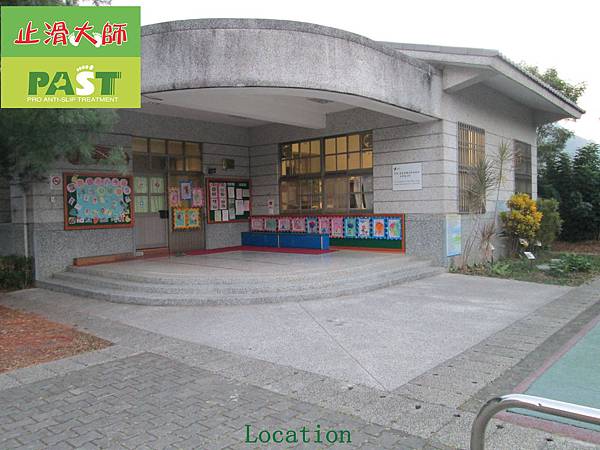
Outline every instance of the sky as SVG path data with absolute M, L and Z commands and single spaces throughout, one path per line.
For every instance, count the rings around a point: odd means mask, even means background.
M 597 30 L 600 25 L 600 3 L 593 0 L 543 0 L 498 1 L 434 0 L 425 1 L 381 0 L 277 0 L 143 0 L 112 0 L 112 6 L 142 5 L 142 25 L 173 20 L 200 18 L 260 18 L 293 20 L 314 23 L 350 31 L 378 41 L 445 45 L 496 49 L 515 62 L 525 62 L 539 66 L 543 70 L 550 67 L 556 68 L 560 76 L 571 83 L 586 82 L 587 90 L 577 103 L 587 111 L 578 121 L 562 121 L 563 125 L 582 137 L 600 143 L 600 35 Z

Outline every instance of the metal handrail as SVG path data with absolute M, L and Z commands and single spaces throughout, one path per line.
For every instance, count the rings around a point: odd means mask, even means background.
M 597 425 L 600 425 L 600 410 L 588 407 L 534 396 L 519 394 L 510 394 L 493 398 L 487 402 L 480 410 L 475 419 L 472 425 L 470 446 L 471 450 L 484 450 L 485 431 L 488 423 L 494 415 L 501 411 L 511 408 L 520 408 L 544 413 Z

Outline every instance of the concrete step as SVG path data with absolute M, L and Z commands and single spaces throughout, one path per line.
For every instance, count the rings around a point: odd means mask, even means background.
M 352 280 L 325 288 L 303 288 L 291 285 L 289 291 L 275 292 L 252 292 L 229 294 L 208 293 L 200 290 L 194 293 L 175 294 L 171 293 L 146 293 L 134 290 L 95 286 L 86 282 L 84 278 L 77 280 L 71 280 L 52 278 L 45 280 L 38 281 L 38 286 L 52 290 L 119 303 L 161 306 L 176 305 L 234 305 L 264 303 L 272 303 L 313 300 L 359 294 L 368 292 L 403 283 L 436 275 L 445 272 L 445 268 L 429 266 L 421 266 L 385 277 L 373 277 L 369 280 Z
M 376 278 L 381 280 L 396 277 L 402 277 L 404 273 L 423 268 L 430 267 L 430 263 L 426 261 L 413 260 L 399 266 L 390 266 L 383 268 L 371 268 L 363 269 L 352 277 L 339 275 L 315 278 L 311 275 L 306 275 L 301 279 L 292 280 L 272 279 L 237 277 L 227 284 L 211 281 L 198 282 L 197 278 L 182 279 L 179 284 L 159 283 L 153 278 L 149 278 L 145 281 L 131 281 L 110 275 L 104 276 L 94 275 L 79 271 L 69 271 L 58 273 L 53 276 L 54 280 L 76 283 L 97 287 L 129 291 L 168 294 L 189 294 L 194 295 L 200 290 L 206 294 L 224 295 L 274 292 L 285 292 L 295 289 L 324 289 L 342 286 L 350 282 L 358 283 Z
M 309 276 L 314 280 L 325 280 L 334 277 L 355 277 L 357 272 L 357 266 L 353 265 L 342 269 L 322 270 L 315 271 L 307 270 L 296 272 L 286 272 L 284 267 L 280 267 L 278 271 L 267 274 L 233 272 L 236 276 L 214 276 L 214 275 L 199 277 L 197 272 L 192 275 L 175 273 L 153 273 L 150 268 L 144 272 L 136 272 L 132 270 L 119 270 L 113 267 L 105 267 L 101 265 L 99 266 L 75 267 L 71 266 L 67 268 L 67 272 L 80 273 L 87 275 L 126 281 L 144 283 L 154 283 L 178 285 L 184 283 L 190 285 L 213 285 L 217 283 L 223 285 L 232 284 L 237 285 L 240 277 L 244 279 L 246 283 L 281 282 L 300 281 L 304 280 Z M 399 268 L 412 263 L 429 264 L 431 263 L 417 258 L 395 255 L 388 258 L 380 258 L 375 262 L 364 264 L 360 266 L 361 271 L 378 270 L 386 270 L 392 266 Z

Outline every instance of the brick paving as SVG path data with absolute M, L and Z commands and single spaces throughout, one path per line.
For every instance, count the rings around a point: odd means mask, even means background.
M 299 429 L 303 426 L 350 430 L 352 443 L 343 448 L 379 448 L 384 449 L 423 448 L 426 444 L 425 440 L 312 404 L 288 398 L 280 394 L 225 378 L 205 370 L 191 367 L 152 353 L 142 353 L 16 388 L 0 391 L 0 447 L 4 449 L 31 448 L 74 449 L 123 448 L 182 449 L 255 447 L 244 444 L 246 423 L 258 428 L 279 429 Z

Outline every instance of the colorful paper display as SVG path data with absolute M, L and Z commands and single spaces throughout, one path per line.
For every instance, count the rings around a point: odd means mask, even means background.
M 282 232 L 290 232 L 291 230 L 291 219 L 288 217 L 280 217 L 277 219 L 278 225 L 277 231 Z
M 356 219 L 357 237 L 361 239 L 367 239 L 371 237 L 371 219 L 367 217 L 360 217 Z
M 332 239 L 377 240 L 403 240 L 403 217 L 399 215 L 393 216 L 332 216 L 325 215 L 321 216 L 252 216 L 250 221 L 251 231 L 286 232 L 328 234 Z
M 274 217 L 269 217 L 265 219 L 264 224 L 264 231 L 272 232 L 276 232 L 277 230 L 277 219 Z
M 306 218 L 304 217 L 293 217 L 292 220 L 292 232 L 299 232 L 301 233 L 306 232 Z
M 192 207 L 203 207 L 204 205 L 204 192 L 203 188 L 195 187 L 192 190 Z
M 64 212 L 65 216 L 64 225 L 66 230 L 73 229 L 98 228 L 127 227 L 133 226 L 134 203 L 130 177 L 116 176 L 109 176 L 105 174 L 64 174 Z
M 386 219 L 384 218 L 373 218 L 372 221 L 372 238 L 377 239 L 382 239 L 386 237 Z
M 250 227 L 251 227 L 251 231 L 264 231 L 264 219 L 260 217 L 252 217 Z
M 402 223 L 401 219 L 397 218 L 389 218 L 388 220 L 387 235 L 388 239 L 393 240 L 397 240 L 402 239 Z
M 179 206 L 181 202 L 180 199 L 180 193 L 179 189 L 175 187 L 171 187 L 170 189 L 169 187 L 169 205 L 171 208 Z
M 344 236 L 344 218 L 342 217 L 332 217 L 331 220 L 331 232 L 330 236 L 334 238 L 343 238 Z
M 317 217 L 308 217 L 307 216 L 306 221 L 307 232 L 313 234 L 318 234 L 319 232 L 318 219 Z
M 173 229 L 176 230 L 194 229 L 200 227 L 200 208 L 172 208 Z
M 355 238 L 357 237 L 357 233 L 356 218 L 354 217 L 345 217 L 344 220 L 344 237 L 347 238 Z
M 330 234 L 331 230 L 331 221 L 329 217 L 320 217 L 318 218 L 319 228 L 319 233 L 322 234 Z

